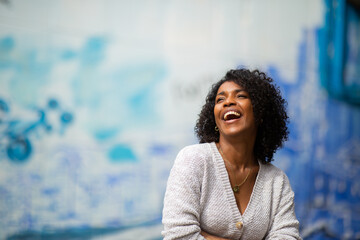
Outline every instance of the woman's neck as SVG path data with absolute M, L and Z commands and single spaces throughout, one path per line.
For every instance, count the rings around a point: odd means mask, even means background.
M 220 148 L 222 153 L 226 159 L 228 161 L 235 167 L 238 169 L 244 169 L 250 167 L 256 166 L 257 162 L 254 155 L 254 149 L 255 139 L 240 140 L 234 141 L 230 141 L 227 139 L 220 136 L 219 142 L 217 143 L 217 147 Z

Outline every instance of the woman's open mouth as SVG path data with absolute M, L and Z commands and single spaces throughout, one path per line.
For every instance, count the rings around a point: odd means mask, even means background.
M 238 112 L 234 111 L 229 111 L 225 113 L 224 116 L 224 120 L 227 121 L 233 120 L 235 119 L 239 119 L 241 116 L 242 115 Z

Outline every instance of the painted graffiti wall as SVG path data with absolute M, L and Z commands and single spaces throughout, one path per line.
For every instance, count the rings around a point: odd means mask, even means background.
M 278 84 L 287 100 L 290 118 L 290 138 L 283 149 L 277 153 L 275 163 L 288 174 L 295 193 L 297 214 L 301 223 L 301 232 L 306 239 L 347 238 L 360 238 L 360 185 L 354 180 L 360 176 L 360 109 L 358 105 L 332 98 L 321 84 L 324 70 L 318 62 L 325 44 L 322 41 L 328 4 L 320 0 L 292 1 L 203 0 L 167 1 L 132 1 L 100 0 L 80 1 L 60 0 L 50 1 L 0 0 L 0 239 L 161 239 L 161 213 L 167 178 L 176 155 L 182 147 L 197 142 L 193 132 L 196 119 L 209 87 L 230 69 L 243 66 L 268 72 Z M 359 63 L 359 50 L 348 58 L 352 67 Z M 349 38 L 357 49 L 359 41 L 355 31 Z

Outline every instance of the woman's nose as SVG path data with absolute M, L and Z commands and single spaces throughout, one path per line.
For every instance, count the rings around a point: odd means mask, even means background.
M 226 107 L 230 106 L 235 105 L 235 101 L 233 97 L 229 97 L 225 99 L 224 103 L 224 107 Z

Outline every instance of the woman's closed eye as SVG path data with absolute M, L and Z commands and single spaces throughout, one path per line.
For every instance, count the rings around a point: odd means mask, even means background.
M 220 97 L 218 98 L 217 98 L 215 102 L 218 103 L 222 102 L 224 99 L 224 97 Z
M 245 94 L 238 94 L 237 97 L 240 98 L 247 98 L 249 97 Z

